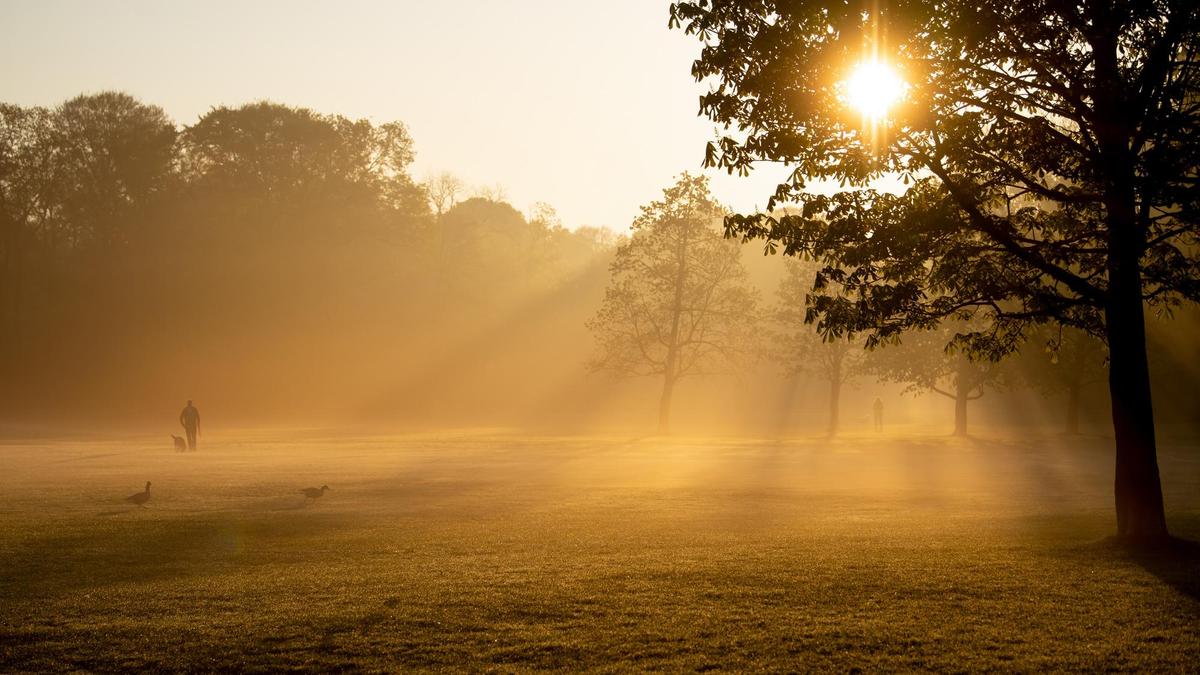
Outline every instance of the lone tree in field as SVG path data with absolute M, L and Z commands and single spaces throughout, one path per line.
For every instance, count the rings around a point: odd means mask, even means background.
M 789 372 L 809 374 L 829 384 L 828 434 L 835 434 L 839 426 L 841 392 L 843 385 L 863 372 L 868 354 L 861 343 L 850 339 L 819 334 L 807 321 L 811 309 L 808 299 L 817 270 L 815 265 L 789 259 L 786 269 L 786 274 L 777 291 L 778 303 L 772 314 L 775 330 L 766 337 L 771 341 L 766 352 L 781 363 Z
M 756 297 L 740 261 L 740 246 L 722 236 L 719 223 L 726 212 L 711 196 L 706 178 L 684 174 L 673 187 L 665 189 L 663 199 L 642 207 L 642 214 L 633 222 L 630 240 L 619 247 L 610 269 L 612 277 L 601 308 L 588 325 L 598 341 L 599 353 L 591 365 L 594 369 L 611 371 L 623 375 L 658 376 L 663 380 L 658 423 L 660 433 L 668 430 L 672 396 L 676 385 L 682 377 L 706 372 L 719 362 L 735 359 L 749 342 Z
M 1017 348 L 1028 325 L 1049 322 L 1085 329 L 1104 338 L 1110 354 L 1109 378 L 1116 445 L 1115 495 L 1118 536 L 1139 540 L 1167 536 L 1158 466 L 1144 323 L 1144 305 L 1200 300 L 1200 185 L 1200 7 L 1194 0 L 1035 2 L 976 0 L 817 3 L 776 0 L 690 0 L 672 5 L 670 22 L 700 39 L 704 46 L 691 74 L 712 87 L 701 99 L 701 112 L 727 129 L 707 150 L 706 164 L 746 173 L 756 161 L 782 162 L 794 171 L 769 202 L 802 202 L 802 216 L 728 218 L 729 232 L 782 245 L 785 254 L 806 254 L 826 263 L 826 277 L 846 299 L 819 304 L 819 328 L 828 331 L 873 327 L 876 340 L 950 316 L 983 315 L 990 327 L 959 341 L 967 350 L 997 354 Z M 888 173 L 921 179 L 920 188 L 902 198 L 855 191 L 824 199 L 806 198 L 806 178 L 836 178 L 857 187 Z
M 970 333 L 969 327 L 947 322 L 936 330 L 915 332 L 905 337 L 902 343 L 874 350 L 868 371 L 881 380 L 894 382 L 906 385 L 905 393 L 933 393 L 954 401 L 954 436 L 964 437 L 968 435 L 968 407 L 970 403 L 982 397 L 988 388 L 998 388 L 1001 384 L 1003 373 L 1001 365 L 986 359 L 971 359 L 965 351 L 954 344 L 955 330 Z

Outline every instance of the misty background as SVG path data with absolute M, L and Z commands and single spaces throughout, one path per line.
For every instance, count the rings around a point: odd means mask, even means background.
M 214 108 L 192 125 L 181 125 L 156 106 L 119 92 L 81 95 L 50 108 L 4 105 L 0 187 L 5 221 L 0 251 L 4 422 L 11 427 L 67 422 L 97 427 L 169 424 L 183 399 L 196 399 L 210 429 L 230 425 L 359 423 L 392 426 L 513 426 L 570 430 L 650 428 L 660 384 L 650 378 L 621 379 L 587 369 L 596 344 L 585 324 L 600 307 L 616 247 L 629 235 L 608 228 L 564 226 L 552 205 L 539 203 L 524 212 L 506 201 L 501 187 L 471 185 L 447 172 L 422 179 L 411 172 L 417 143 L 402 122 L 375 123 L 269 102 Z M 785 367 L 778 355 L 744 344 L 752 355 L 732 367 L 680 384 L 676 402 L 676 430 L 766 433 L 821 432 L 826 422 L 829 393 L 819 374 Z M 1084 429 L 1107 424 L 1102 353 L 1072 364 L 1056 363 L 1033 347 L 972 408 L 972 423 L 1063 426 L 1067 391 L 1028 374 L 1069 366 L 1081 384 L 1080 414 Z M 1195 313 L 1150 321 L 1157 404 L 1163 429 L 1195 424 Z M 884 398 L 887 423 L 951 426 L 954 405 L 935 396 L 901 396 L 917 379 L 878 366 L 849 378 L 843 394 L 842 428 L 868 428 L 871 400 Z M 794 306 L 804 301 L 783 260 L 750 243 L 739 253 L 768 325 L 782 297 Z M 913 339 L 865 356 L 887 366 L 890 350 L 915 349 L 940 357 L 942 343 Z
M 639 210 L 684 171 L 698 169 L 710 125 L 694 115 L 699 88 L 686 75 L 693 55 L 689 40 L 667 29 L 663 6 L 633 1 L 594 6 L 546 4 L 384 7 L 364 3 L 159 4 L 155 3 L 10 2 L 0 10 L 11 38 L 0 45 L 4 107 L 0 144 L 0 422 L 10 429 L 68 423 L 105 427 L 170 425 L 184 399 L 196 399 L 211 430 L 223 425 L 357 423 L 396 426 L 517 426 L 571 430 L 652 428 L 660 382 L 589 372 L 597 345 L 586 325 L 602 303 L 613 256 Z M 791 367 L 763 345 L 747 345 L 752 358 L 680 385 L 675 398 L 675 429 L 756 433 L 819 433 L 827 425 L 829 386 L 816 372 Z M 1189 309 L 1150 321 L 1156 411 L 1163 431 L 1196 425 L 1197 313 Z M 1050 360 L 1036 344 L 971 407 L 971 422 L 1064 427 L 1070 393 L 1044 376 Z M 883 398 L 887 423 L 953 428 L 953 403 L 930 393 L 915 398 L 903 376 L 877 366 L 850 376 L 842 393 L 842 428 L 869 428 L 871 401 Z M 777 317 L 785 264 L 752 243 L 741 254 L 765 326 Z M 1092 357 L 1069 366 L 1079 384 L 1082 427 L 1108 432 L 1103 363 Z M 751 212 L 779 177 L 766 168 L 746 180 L 708 171 L 714 195 L 728 209 Z M 600 19 L 614 30 L 589 30 Z

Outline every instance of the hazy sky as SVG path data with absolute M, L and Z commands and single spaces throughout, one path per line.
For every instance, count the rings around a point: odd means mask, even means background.
M 0 100 L 25 105 L 53 105 L 79 93 L 119 89 L 161 106 L 181 124 L 190 124 L 213 105 L 234 105 L 264 99 L 381 122 L 400 119 L 410 127 L 417 148 L 416 177 L 448 169 L 472 184 L 503 185 L 512 203 L 523 211 L 538 200 L 554 205 L 568 226 L 591 224 L 624 229 L 645 202 L 655 198 L 683 170 L 697 171 L 713 125 L 696 116 L 698 87 L 688 74 L 698 43 L 666 27 L 668 2 L 657 0 L 481 0 L 437 1 L 165 0 L 0 0 Z M 717 197 L 738 209 L 764 204 L 775 178 L 761 173 L 751 180 L 714 175 Z

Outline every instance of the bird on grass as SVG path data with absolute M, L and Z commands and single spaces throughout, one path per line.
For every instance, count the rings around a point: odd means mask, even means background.
M 151 482 L 147 480 L 144 491 L 133 494 L 125 498 L 125 501 L 129 502 L 145 509 L 145 504 L 150 500 L 151 494 L 150 492 Z
M 299 490 L 306 498 L 315 499 L 322 497 L 324 492 L 331 489 L 327 485 L 323 485 L 319 488 L 310 487 Z

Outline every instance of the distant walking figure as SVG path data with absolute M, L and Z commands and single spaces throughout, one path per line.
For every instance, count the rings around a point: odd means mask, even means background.
M 873 410 L 874 430 L 877 432 L 881 432 L 883 427 L 883 404 L 880 398 L 877 397 L 873 403 Z
M 179 420 L 185 430 L 187 438 L 187 445 L 190 450 L 195 450 L 197 443 L 197 435 L 200 425 L 200 417 L 198 411 L 193 405 L 192 400 L 188 400 L 186 406 L 181 412 Z

